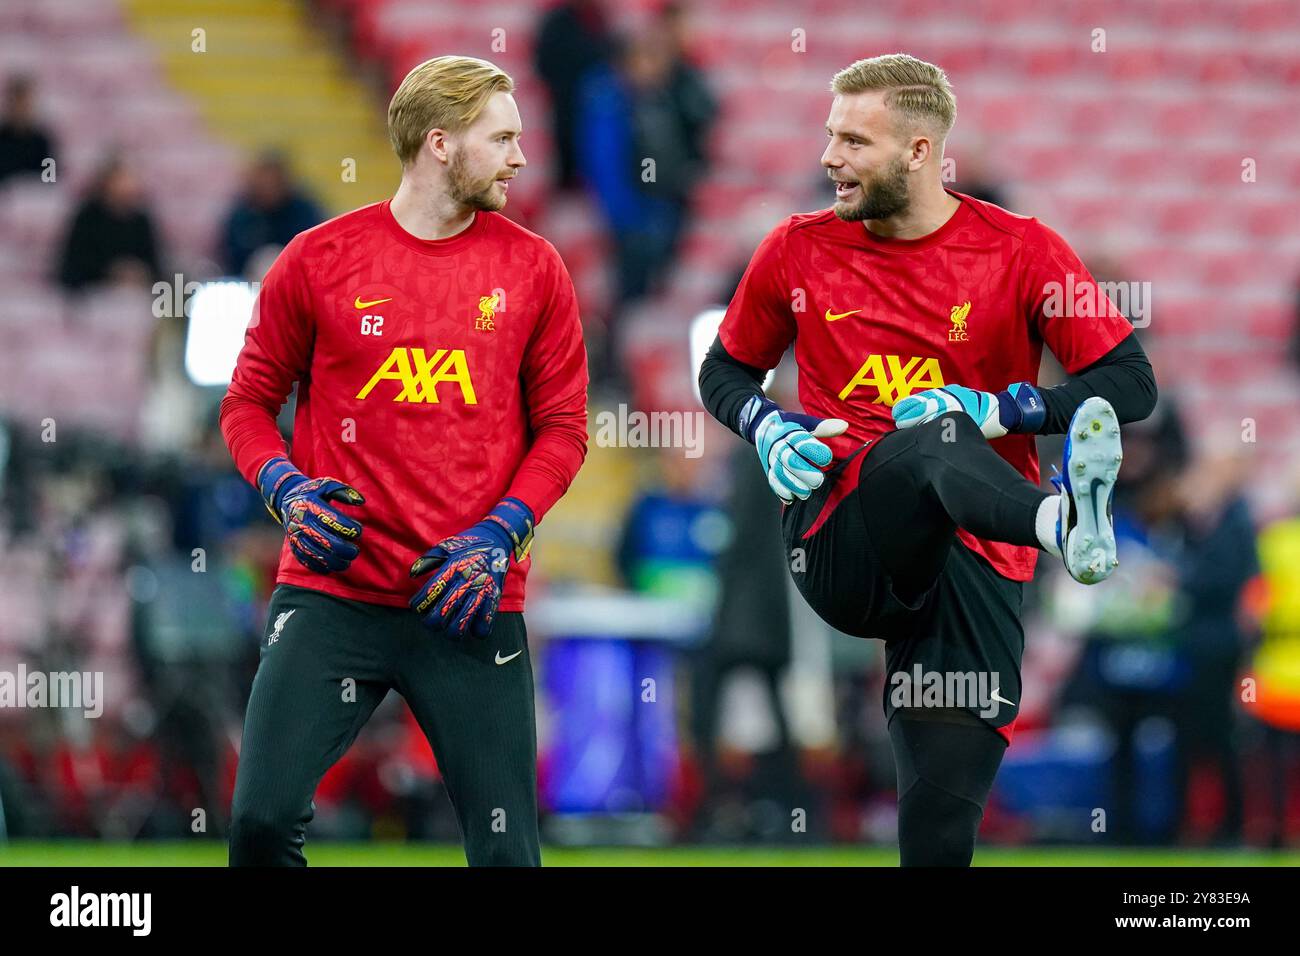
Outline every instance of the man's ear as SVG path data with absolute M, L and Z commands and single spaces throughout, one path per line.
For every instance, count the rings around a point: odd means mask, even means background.
M 449 150 L 448 135 L 445 130 L 438 128 L 433 128 L 425 135 L 425 146 L 429 148 L 435 158 L 441 162 L 445 163 L 449 161 Z
M 934 152 L 934 145 L 932 140 L 924 135 L 913 140 L 908 159 L 909 170 L 916 170 L 921 168 Z

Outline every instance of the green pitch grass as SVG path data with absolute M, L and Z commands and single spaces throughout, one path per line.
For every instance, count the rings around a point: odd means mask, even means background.
M 897 866 L 895 850 L 871 847 L 755 848 L 694 847 L 653 849 L 543 847 L 543 863 L 548 866 L 637 867 L 684 866 Z M 215 841 L 136 843 L 105 843 L 85 841 L 18 841 L 0 845 L 0 866 L 225 866 L 226 846 Z M 1013 849 L 989 848 L 976 851 L 976 866 L 1061 867 L 1186 866 L 1300 866 L 1300 852 L 1184 850 L 1097 850 L 1074 848 Z M 308 861 L 315 866 L 465 866 L 459 846 L 391 843 L 331 843 L 322 841 L 307 847 Z

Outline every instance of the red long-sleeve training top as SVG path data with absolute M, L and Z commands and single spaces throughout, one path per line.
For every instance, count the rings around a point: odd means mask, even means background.
M 302 567 L 285 545 L 276 581 L 394 607 L 405 605 L 418 586 L 408 577 L 412 562 L 433 544 L 478 522 L 505 495 L 520 498 L 539 521 L 566 491 L 586 456 L 587 363 L 574 287 L 552 244 L 498 214 L 479 211 L 466 231 L 445 240 L 422 240 L 402 230 L 384 201 L 341 216 L 294 237 L 265 277 L 220 416 L 222 432 L 240 473 L 252 483 L 266 460 L 287 453 L 275 420 L 295 381 L 298 388 L 291 461 L 308 476 L 338 478 L 363 493 L 363 507 L 339 506 L 362 522 L 361 553 L 345 574 L 319 575 Z M 522 611 L 530 557 L 510 567 L 499 609 Z

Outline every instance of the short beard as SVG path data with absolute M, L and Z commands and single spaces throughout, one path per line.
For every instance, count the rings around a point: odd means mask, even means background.
M 910 203 L 908 184 L 907 161 L 900 157 L 898 161 L 892 164 L 869 182 L 859 182 L 862 196 L 856 204 L 836 203 L 833 211 L 842 220 L 851 222 L 888 219 L 906 211 Z
M 472 178 L 466 168 L 465 153 L 458 150 L 452 157 L 448 169 L 448 185 L 450 197 L 460 205 L 474 210 L 497 211 L 506 205 L 506 197 L 496 193 L 494 188 L 496 177 L 491 177 L 485 180 Z

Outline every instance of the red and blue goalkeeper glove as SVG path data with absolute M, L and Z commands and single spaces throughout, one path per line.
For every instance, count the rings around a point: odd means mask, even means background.
M 270 513 L 284 527 L 291 549 L 297 560 L 311 571 L 323 574 L 345 571 L 360 552 L 357 543 L 362 534 L 362 524 L 333 508 L 331 502 L 353 505 L 364 505 L 364 497 L 353 488 L 333 478 L 311 479 L 296 468 L 286 457 L 270 459 L 258 473 L 257 485 Z
M 431 571 L 437 571 L 412 598 L 409 604 L 427 626 L 455 640 L 462 640 L 468 632 L 481 640 L 488 636 L 498 607 L 510 562 L 522 560 L 528 553 L 533 538 L 534 518 L 528 506 L 516 498 L 505 498 L 481 521 L 464 532 L 443 540 L 414 562 L 409 575 L 414 579 Z

